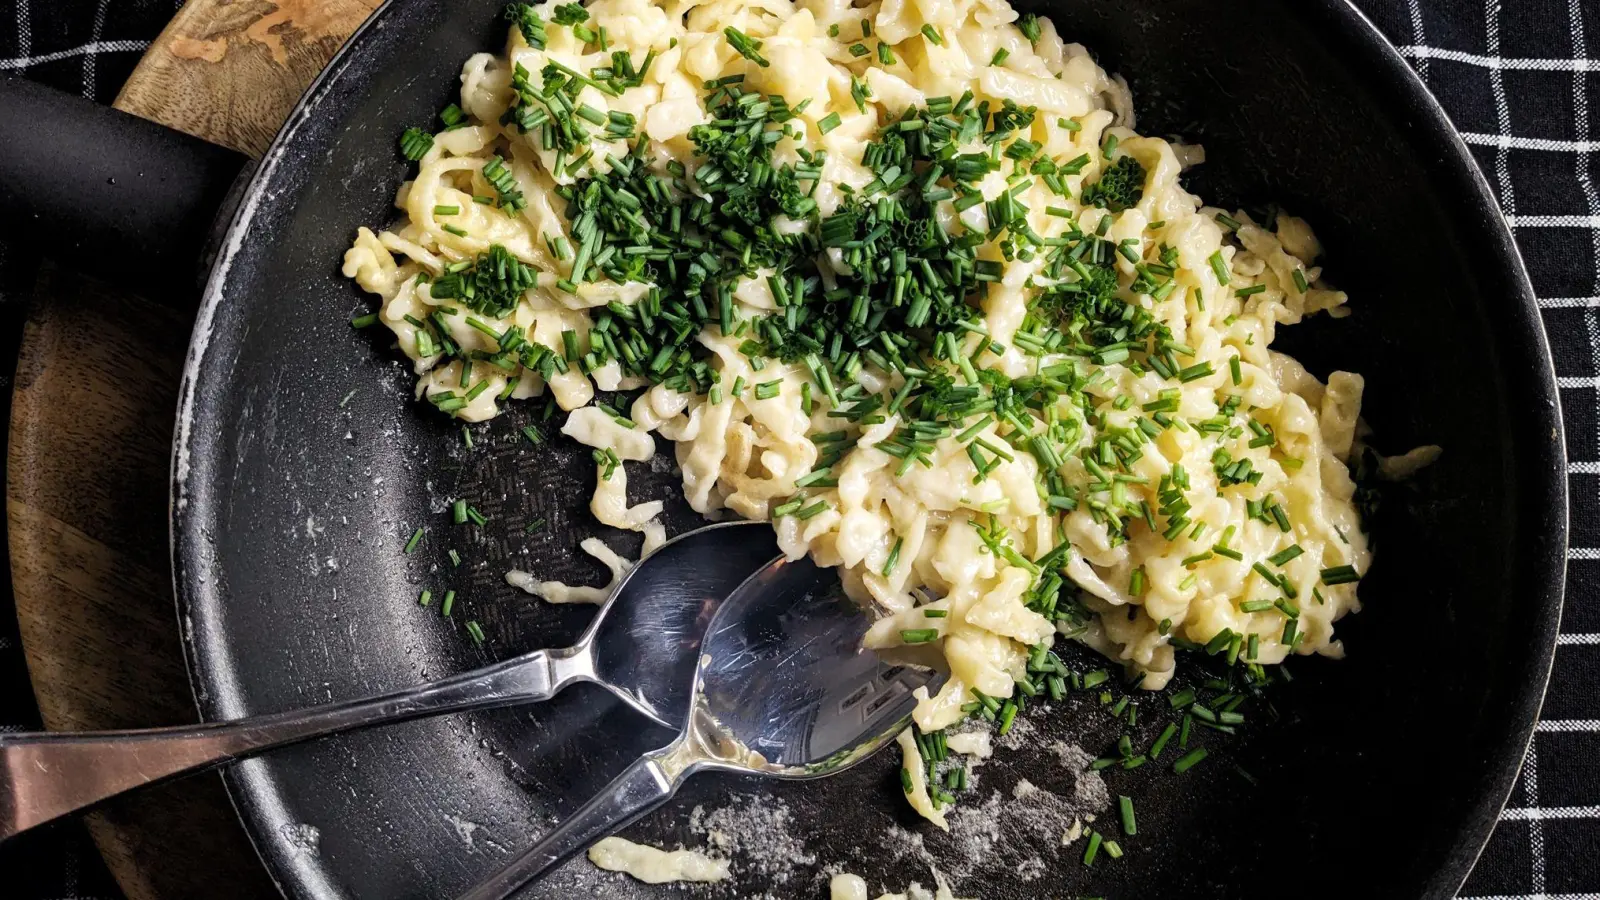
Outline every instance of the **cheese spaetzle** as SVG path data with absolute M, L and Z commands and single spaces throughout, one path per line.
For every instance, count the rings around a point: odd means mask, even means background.
M 382 301 L 378 316 L 416 366 L 418 396 L 465 422 L 485 421 L 516 400 L 547 394 L 570 414 L 563 432 L 595 450 L 599 482 L 592 508 L 600 522 L 660 537 L 659 502 L 627 505 L 625 464 L 654 456 L 653 432 L 674 442 L 687 501 L 700 513 L 772 520 L 785 553 L 839 568 L 849 591 L 876 611 L 870 646 L 937 648 L 952 677 L 914 713 L 923 731 L 937 731 L 1026 684 L 1054 689 L 1050 645 L 1063 635 L 1081 640 L 1160 687 L 1173 675 L 1175 649 L 1205 647 L 1254 667 L 1299 654 L 1341 655 L 1333 623 L 1358 606 L 1356 582 L 1370 562 L 1345 461 L 1358 439 L 1362 378 L 1337 371 L 1324 383 L 1271 347 L 1277 329 L 1317 312 L 1344 316 L 1346 295 L 1321 282 L 1318 242 L 1305 222 L 1281 213 L 1269 221 L 1206 206 L 1179 183 L 1200 150 L 1137 133 L 1127 89 L 1043 19 L 1021 18 L 1004 0 L 596 0 L 586 5 L 516 5 L 505 50 L 468 59 L 443 131 L 409 131 L 403 146 L 418 168 L 396 195 L 402 221 L 384 232 L 360 229 L 343 271 Z M 519 576 L 554 601 L 598 598 L 589 594 Z M 597 392 L 641 390 L 627 410 L 596 406 Z M 915 797 L 937 819 L 924 786 Z

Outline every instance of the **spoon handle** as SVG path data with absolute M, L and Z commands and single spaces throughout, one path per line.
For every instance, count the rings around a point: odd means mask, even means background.
M 450 712 L 545 700 L 575 680 L 592 678 L 592 665 L 587 645 L 572 648 L 532 652 L 481 670 L 364 699 L 225 722 L 139 730 L 72 733 L 32 733 L 0 735 L 0 840 L 137 787 L 218 765 L 293 743 L 358 728 Z
M 639 759 L 603 789 L 584 806 L 534 845 L 456 900 L 501 900 L 595 842 L 625 827 L 671 799 L 679 783 L 660 763 L 666 751 L 657 751 Z

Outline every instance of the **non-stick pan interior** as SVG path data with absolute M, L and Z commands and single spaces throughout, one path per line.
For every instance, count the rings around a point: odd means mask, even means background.
M 1312 221 L 1326 245 L 1330 280 L 1350 291 L 1354 316 L 1282 329 L 1281 345 L 1321 375 L 1341 367 L 1367 376 L 1365 415 L 1386 452 L 1436 442 L 1445 455 L 1410 487 L 1388 492 L 1375 526 L 1378 560 L 1362 590 L 1366 610 L 1341 625 L 1350 659 L 1295 665 L 1296 681 L 1275 695 L 1282 719 L 1253 725 L 1181 777 L 1164 764 L 1104 773 L 1104 790 L 1136 798 L 1140 826 L 1123 859 L 1084 867 L 1058 833 L 1103 795 L 1062 763 L 1077 747 L 1098 756 L 1118 733 L 1093 695 L 1034 713 L 964 801 L 977 810 L 1024 779 L 1061 799 L 1050 811 L 972 816 L 994 827 L 947 838 L 912 819 L 899 795 L 892 752 L 838 779 L 780 786 L 707 776 L 629 834 L 661 843 L 703 845 L 718 832 L 735 844 L 735 880 L 708 895 L 822 897 L 826 866 L 899 890 L 934 864 L 985 900 L 1042 896 L 1454 896 L 1510 784 L 1547 670 L 1564 558 L 1564 486 L 1555 396 L 1529 293 L 1494 204 L 1401 62 L 1338 0 L 1142 0 L 1036 5 L 1132 84 L 1141 130 L 1202 141 L 1209 157 L 1188 183 L 1211 202 L 1252 206 L 1274 201 Z M 502 0 L 412 0 L 387 7 L 335 64 L 264 164 L 215 277 L 197 336 L 176 452 L 175 559 L 192 669 L 205 715 L 216 719 L 352 698 L 575 638 L 589 610 L 549 607 L 505 585 L 506 568 L 598 584 L 604 574 L 576 545 L 596 533 L 631 554 L 629 537 L 599 528 L 586 509 L 594 466 L 564 438 L 532 447 L 517 430 L 540 419 L 534 403 L 470 434 L 410 399 L 411 378 L 385 340 L 346 324 L 370 302 L 336 271 L 356 226 L 386 222 L 404 167 L 394 143 L 404 126 L 426 124 L 454 95 L 460 61 L 503 40 Z M 291 897 L 436 898 L 454 894 L 536 836 L 662 735 L 597 691 L 580 687 L 541 707 L 420 722 L 284 751 L 239 767 L 230 782 L 269 867 Z M 672 894 L 577 864 L 534 889 L 529 896 L 656 897 Z M 681 500 L 668 453 L 629 472 L 633 498 L 666 497 L 674 533 L 697 523 Z M 462 497 L 490 518 L 483 530 L 449 526 L 448 502 Z M 1163 696 L 1146 696 L 1138 741 L 1148 743 L 1167 720 Z M 416 603 L 421 589 L 458 591 L 454 617 Z M 462 625 L 480 622 L 488 642 L 477 648 Z M 413 554 L 401 552 L 417 526 L 428 534 Z

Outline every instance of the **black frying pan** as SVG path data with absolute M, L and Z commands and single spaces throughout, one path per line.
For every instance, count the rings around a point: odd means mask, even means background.
M 1492 195 L 1440 110 L 1390 46 L 1343 0 L 1141 0 L 1135 3 L 1029 4 L 1131 81 L 1143 131 L 1198 139 L 1209 153 L 1189 186 L 1219 205 L 1277 201 L 1314 222 L 1327 246 L 1331 280 L 1349 290 L 1355 315 L 1285 329 L 1282 345 L 1320 375 L 1340 366 L 1368 376 L 1366 416 L 1387 451 L 1436 442 L 1446 454 L 1409 489 L 1389 495 L 1374 525 L 1379 557 L 1362 590 L 1366 610 L 1341 625 L 1349 660 L 1305 663 L 1275 701 L 1285 716 L 1257 725 L 1183 777 L 1162 766 L 1105 773 L 1109 790 L 1137 798 L 1141 831 L 1122 860 L 1080 865 L 1081 848 L 1002 814 L 998 841 L 981 855 L 916 823 L 899 797 L 890 755 L 830 781 L 780 786 L 706 777 L 632 833 L 655 842 L 704 844 L 707 819 L 740 842 L 736 883 L 709 894 L 823 897 L 822 866 L 844 867 L 892 888 L 930 877 L 908 828 L 965 892 L 989 899 L 1098 894 L 1116 897 L 1453 897 L 1497 819 L 1538 713 L 1556 632 L 1565 561 L 1565 467 L 1556 391 L 1531 289 Z M 225 213 L 184 379 L 173 469 L 173 551 L 180 616 L 198 701 L 205 718 L 233 717 L 364 695 L 575 637 L 588 612 L 533 603 L 500 580 L 512 565 L 578 581 L 601 575 L 574 547 L 599 529 L 585 510 L 593 466 L 566 441 L 533 448 L 516 438 L 528 408 L 476 429 L 468 450 L 457 426 L 410 401 L 411 378 L 385 342 L 351 331 L 345 320 L 371 303 L 336 272 L 356 225 L 386 222 L 404 169 L 394 138 L 451 100 L 462 60 L 503 43 L 502 0 L 403 0 L 383 7 L 329 66 Z M 267 866 L 291 898 L 431 898 L 452 896 L 575 805 L 658 735 L 597 691 L 577 689 L 542 707 L 419 722 L 288 750 L 238 766 L 227 779 Z M 8 83 L 0 158 L 0 207 L 34 234 L 72 239 L 78 265 L 145 282 L 175 299 L 239 160 L 105 111 L 75 111 Z M 1020 780 L 1069 794 L 1075 780 L 1048 745 L 1065 740 L 1098 754 L 1117 732 L 1091 696 L 1034 716 L 1025 745 L 984 768 L 972 805 Z M 670 892 L 593 872 L 580 861 L 533 889 L 530 897 L 653 897 Z M 673 531 L 694 525 L 669 471 L 635 476 L 636 494 L 668 497 Z M 442 502 L 463 495 L 492 518 L 480 541 L 447 527 Z M 461 593 L 453 621 L 416 605 L 417 590 L 451 585 Z M 1147 742 L 1164 722 L 1158 695 L 1142 698 Z M 465 618 L 480 620 L 490 640 L 479 649 L 460 632 Z M 411 556 L 400 548 L 419 523 L 435 535 Z M 530 537 L 522 527 L 536 517 L 550 526 Z M 783 863 L 786 850 L 815 862 Z

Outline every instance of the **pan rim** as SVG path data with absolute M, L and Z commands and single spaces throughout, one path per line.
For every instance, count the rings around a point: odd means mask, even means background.
M 1524 438 L 1531 458 L 1524 503 L 1537 505 L 1540 515 L 1530 518 L 1545 536 L 1537 552 L 1529 552 L 1523 563 L 1540 576 L 1527 615 L 1527 633 L 1536 642 L 1519 656 L 1521 678 L 1476 799 L 1462 820 L 1445 860 L 1424 889 L 1422 897 L 1451 900 L 1468 877 L 1508 800 L 1535 730 L 1553 666 L 1566 580 L 1569 503 L 1564 429 L 1553 359 L 1526 266 L 1490 185 L 1447 113 L 1392 44 L 1351 0 L 1318 0 L 1297 5 L 1305 16 L 1323 25 L 1325 37 L 1365 64 L 1365 74 L 1355 67 L 1355 79 L 1385 88 L 1373 93 L 1381 109 L 1405 128 L 1407 142 L 1439 153 L 1435 178 L 1458 195 L 1458 205 L 1478 214 L 1463 236 L 1500 263 L 1510 305 L 1500 316 L 1508 365 L 1501 374 L 1512 394 L 1523 398 L 1534 419 L 1551 430 L 1548 442 Z M 231 219 L 206 284 L 182 373 L 169 479 L 170 550 L 176 609 L 189 681 L 203 721 L 243 715 L 226 636 L 215 621 L 198 621 L 199 593 L 192 574 L 203 569 L 206 539 L 190 501 L 190 455 L 198 440 L 192 430 L 201 400 L 202 373 L 219 310 L 226 301 L 228 277 L 275 172 L 294 152 L 299 131 L 331 100 L 333 89 L 390 17 L 408 8 L 395 0 L 386 0 L 354 32 L 299 100 L 254 172 Z M 267 839 L 291 819 L 282 813 L 274 779 L 260 759 L 238 765 L 223 774 L 229 796 L 269 876 L 284 895 L 325 900 L 342 896 L 335 886 L 307 879 Z
M 189 505 L 188 486 L 190 443 L 200 396 L 201 373 L 218 310 L 225 301 L 227 277 L 242 248 L 266 186 L 290 152 L 296 133 L 306 124 L 369 35 L 381 29 L 383 21 L 403 6 L 402 0 L 384 0 L 349 37 L 302 94 L 238 194 L 237 204 L 220 212 L 230 218 L 226 227 L 218 229 L 217 250 L 206 280 L 181 375 L 169 470 L 169 551 L 175 605 L 187 676 L 201 722 L 217 721 L 246 715 L 238 707 L 238 695 L 224 635 L 211 633 L 214 623 L 196 625 L 197 593 L 185 578 L 190 566 L 202 563 L 200 547 L 205 543 Z M 266 837 L 294 821 L 284 812 L 262 758 L 241 761 L 220 773 L 229 799 L 266 874 L 281 896 L 332 900 L 342 895 L 332 884 L 306 884 Z
M 1479 860 L 1508 801 L 1533 738 L 1552 673 L 1564 601 L 1568 558 L 1569 508 L 1565 430 L 1553 357 L 1527 267 L 1493 189 L 1446 110 L 1372 20 L 1350 0 L 1330 0 L 1315 11 L 1339 34 L 1370 56 L 1390 88 L 1397 88 L 1405 95 L 1397 105 L 1410 107 L 1425 119 L 1431 136 L 1443 138 L 1450 178 L 1471 189 L 1469 199 L 1491 224 L 1476 231 L 1508 265 L 1507 278 L 1514 290 L 1518 315 L 1511 317 L 1519 332 L 1510 342 L 1518 350 L 1534 355 L 1528 401 L 1549 410 L 1550 444 L 1534 443 L 1545 450 L 1530 488 L 1544 502 L 1552 529 L 1541 563 L 1550 572 L 1541 587 L 1531 626 L 1538 639 L 1511 713 L 1514 723 L 1492 755 L 1491 787 L 1481 792 L 1446 859 L 1422 895 L 1429 900 L 1454 900 Z

